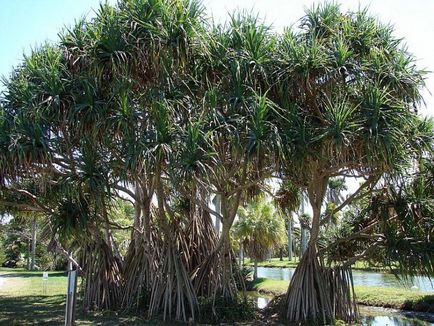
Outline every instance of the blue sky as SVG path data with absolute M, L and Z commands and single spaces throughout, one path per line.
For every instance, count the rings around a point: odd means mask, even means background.
M 100 0 L 2 0 L 0 10 L 0 75 L 8 76 L 12 70 L 12 66 L 16 66 L 20 61 L 24 52 L 29 53 L 30 49 L 47 41 L 56 41 L 58 32 L 66 25 L 74 24 L 74 20 L 88 14 L 92 15 L 93 12 L 91 8 L 98 8 Z
M 84 16 L 90 17 L 94 15 L 93 9 L 98 8 L 100 0 L 2 0 L 0 10 L 0 75 L 8 76 L 12 68 L 20 62 L 23 52 L 28 53 L 30 49 L 47 41 L 56 41 L 58 33 L 63 26 L 73 24 L 74 20 Z M 394 22 L 397 36 L 404 37 L 410 51 L 414 53 L 419 60 L 419 66 L 434 72 L 434 20 L 432 16 L 434 12 L 434 0 L 370 0 L 341 0 L 342 8 L 356 10 L 359 6 L 364 7 L 368 6 L 371 13 L 384 22 Z M 294 24 L 303 14 L 304 9 L 319 1 L 312 0 L 203 0 L 208 14 L 213 16 L 216 21 L 226 20 L 228 12 L 241 8 L 254 10 L 277 30 L 282 30 L 284 26 Z M 427 80 L 427 89 L 424 93 L 427 106 L 420 111 L 424 114 L 434 116 L 434 99 L 430 92 L 434 94 L 434 74 L 430 74 Z M 117 0 L 110 0 L 112 4 Z

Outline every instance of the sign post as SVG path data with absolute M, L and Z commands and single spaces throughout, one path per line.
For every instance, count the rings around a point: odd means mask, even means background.
M 48 272 L 43 272 L 43 278 L 42 276 L 43 284 L 43 294 L 47 294 L 47 290 L 48 276 Z
M 71 261 L 68 265 L 68 278 L 67 295 L 66 299 L 65 320 L 65 326 L 73 326 L 75 322 L 75 309 L 76 293 L 76 289 L 77 271 L 72 269 L 72 264 Z

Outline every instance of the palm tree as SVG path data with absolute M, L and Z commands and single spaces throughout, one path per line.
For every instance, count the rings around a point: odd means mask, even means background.
M 348 188 L 345 183 L 345 178 L 331 178 L 328 183 L 326 197 L 327 202 L 333 203 L 337 205 L 341 204 L 344 200 L 343 195 L 342 197 L 342 192 L 348 190 Z
M 243 244 L 249 256 L 254 262 L 254 272 L 253 277 L 257 280 L 257 262 L 266 259 L 269 249 L 273 247 L 278 247 L 284 243 L 285 239 L 285 228 L 283 219 L 277 211 L 272 203 L 266 202 L 263 197 L 259 197 L 245 207 L 240 207 L 238 213 L 240 218 L 234 225 L 234 234 Z

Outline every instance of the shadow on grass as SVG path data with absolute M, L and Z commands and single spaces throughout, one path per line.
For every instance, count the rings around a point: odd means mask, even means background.
M 433 313 L 434 313 L 434 295 L 426 295 L 421 298 L 416 300 L 409 300 L 405 301 L 401 308 L 404 310 L 410 310 L 418 312 Z
M 51 296 L 36 296 L 16 297 L 0 296 L 0 325 L 10 326 L 21 325 L 64 325 L 65 301 L 65 295 L 53 295 Z M 76 316 L 76 325 L 104 325 L 108 326 L 121 325 L 180 325 L 179 323 L 167 322 L 163 322 L 159 320 L 147 320 L 141 316 L 136 314 L 119 314 L 112 311 L 84 313 L 79 302 L 77 303 Z
M 0 296 L 0 325 L 60 325 L 63 323 L 64 305 L 64 295 L 58 295 L 56 296 L 37 296 L 15 297 L 6 297 Z

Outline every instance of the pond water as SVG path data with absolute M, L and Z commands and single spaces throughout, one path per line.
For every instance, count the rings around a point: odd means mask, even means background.
M 425 326 L 434 325 L 434 314 L 401 311 L 393 309 L 388 309 L 376 307 L 359 306 L 360 313 L 361 317 L 360 321 L 360 325 L 369 326 Z M 248 293 L 249 297 L 253 299 L 257 307 L 261 309 L 265 308 L 272 298 L 272 297 L 252 292 Z
M 378 326 L 424 326 L 433 325 L 434 319 L 434 315 L 426 313 L 409 312 L 401 311 L 393 309 L 388 309 L 376 307 L 359 306 L 359 309 L 361 317 L 361 325 Z
M 416 288 L 422 292 L 434 291 L 434 283 L 431 282 L 428 277 L 419 276 L 406 283 L 403 281 L 398 279 L 392 274 L 364 271 L 353 271 L 353 277 L 355 285 L 385 287 L 393 287 Z M 280 280 L 290 280 L 294 273 L 295 269 L 293 268 L 282 268 L 262 267 L 258 267 L 258 277 Z

